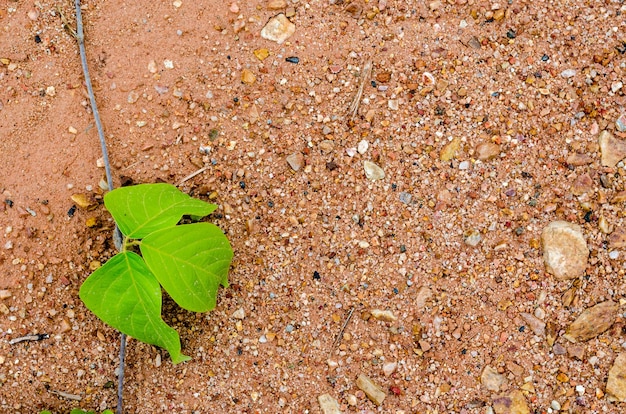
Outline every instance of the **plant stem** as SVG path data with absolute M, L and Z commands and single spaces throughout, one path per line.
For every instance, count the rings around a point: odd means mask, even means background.
M 75 0 L 76 23 L 77 27 L 76 32 L 76 36 L 79 46 L 82 67 L 86 85 L 88 92 L 92 111 L 98 132 L 105 169 L 109 191 L 114 190 L 113 182 L 107 147 L 103 128 L 97 107 L 88 68 L 84 40 L 84 34 L 81 10 L 81 0 Z M 123 414 L 123 388 L 126 342 L 126 335 L 121 332 L 121 343 L 119 356 L 120 358 L 120 366 L 118 378 L 118 395 L 117 414 Z M 117 241 L 121 240 L 119 228 L 116 226 L 114 232 L 114 239 L 116 243 L 118 250 L 123 247 L 118 245 Z

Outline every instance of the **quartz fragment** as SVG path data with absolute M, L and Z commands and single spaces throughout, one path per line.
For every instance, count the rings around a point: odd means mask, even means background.
M 608 400 L 613 401 L 626 402 L 626 353 L 621 353 L 616 358 L 608 374 L 608 379 L 606 387 L 606 391 L 608 395 Z
M 365 393 L 369 399 L 377 405 L 380 406 L 383 402 L 386 397 L 385 393 L 379 386 L 366 376 L 364 374 L 360 374 L 357 379 L 356 382 L 357 387 L 361 389 Z
M 384 363 L 382 368 L 383 372 L 384 375 L 388 377 L 394 373 L 396 371 L 397 367 L 397 362 L 388 362 Z
M 371 315 L 375 318 L 386 322 L 393 322 L 397 320 L 397 318 L 391 311 L 385 310 L 376 309 L 372 309 L 371 311 Z
M 486 366 L 483 371 L 481 375 L 481 382 L 484 387 L 490 391 L 499 392 L 502 386 L 506 380 L 503 374 L 499 374 L 497 370 L 489 366 Z
M 285 14 L 281 13 L 270 19 L 261 31 L 261 37 L 268 40 L 278 42 L 276 43 L 281 44 L 295 33 L 295 25 L 289 21 Z
M 552 274 L 559 280 L 565 280 L 575 278 L 581 276 L 584 272 L 587 265 L 587 261 L 589 254 L 589 249 L 582 233 L 582 229 L 578 225 L 563 221 L 554 221 L 543 229 L 542 234 L 543 258 L 547 271 Z
M 598 140 L 601 153 L 601 162 L 603 166 L 611 167 L 615 167 L 617 163 L 626 157 L 626 141 L 616 138 L 608 131 L 605 130 L 600 133 Z
M 364 168 L 366 176 L 368 179 L 373 181 L 378 180 L 385 178 L 385 174 L 383 169 L 374 163 L 370 161 L 364 161 Z
M 619 304 L 609 300 L 596 305 L 583 311 L 579 317 L 568 327 L 564 336 L 567 339 L 571 342 L 580 342 L 589 340 L 601 334 L 610 328 L 616 320 Z
M 520 390 L 514 390 L 508 393 L 499 396 L 493 399 L 493 408 L 496 414 L 529 414 L 530 412 L 525 398 L 523 394 Z
M 498 156 L 500 152 L 500 146 L 494 143 L 490 142 L 482 142 L 476 146 L 475 151 L 476 157 L 478 160 L 485 161 L 490 160 Z
M 626 227 L 618 226 L 620 227 L 616 227 L 609 237 L 609 242 L 612 248 L 622 248 L 626 246 Z
M 420 310 L 424 308 L 427 302 L 432 296 L 433 294 L 431 289 L 425 286 L 422 286 L 418 291 L 416 295 L 415 302 L 415 308 L 416 310 Z
M 526 322 L 535 335 L 541 336 L 545 336 L 545 331 L 546 323 L 542 321 L 533 315 L 526 313 L 522 312 L 520 315 L 522 319 Z
M 336 400 L 328 394 L 323 394 L 318 396 L 318 400 L 321 409 L 324 414 L 341 414 L 340 406 Z
M 298 152 L 290 155 L 285 158 L 287 162 L 294 171 L 297 171 L 301 169 L 304 163 L 304 158 L 302 154 L 303 153 Z
M 461 145 L 461 140 L 458 136 L 446 144 L 440 153 L 440 160 L 446 162 L 444 161 L 449 161 L 456 157 Z
M 618 118 L 615 123 L 617 130 L 621 132 L 626 132 L 626 114 L 621 114 Z

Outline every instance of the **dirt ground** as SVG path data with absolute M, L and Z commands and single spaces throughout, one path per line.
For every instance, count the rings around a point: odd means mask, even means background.
M 338 0 L 162 1 L 91 0 L 83 2 L 87 55 L 117 185 L 165 180 L 191 195 L 220 205 L 210 219 L 226 231 L 235 252 L 228 289 L 221 289 L 216 310 L 207 314 L 186 313 L 165 299 L 163 318 L 179 331 L 188 362 L 173 366 L 164 350 L 129 339 L 124 400 L 126 413 L 321 413 L 319 395 L 328 394 L 344 413 L 621 413 L 626 407 L 608 383 L 619 370 L 618 356 L 626 351 L 624 253 L 625 148 L 626 6 L 623 1 Z M 75 407 L 97 410 L 116 407 L 119 334 L 99 321 L 79 300 L 78 289 L 89 273 L 115 253 L 111 235 L 112 221 L 102 205 L 100 147 L 86 93 L 77 44 L 64 25 L 75 26 L 73 3 L 67 0 L 1 0 L 0 5 L 0 351 L 0 411 L 4 413 L 68 412 Z M 559 277 L 544 264 L 543 228 L 557 220 L 578 225 L 588 249 L 576 274 Z M 612 313 L 601 322 L 592 318 L 590 338 L 566 339 L 583 310 L 609 300 Z M 282 12 L 296 29 L 281 45 L 260 35 L 268 20 Z M 360 374 L 368 377 L 387 396 L 379 407 L 356 383 Z M 98 201 L 95 210 L 77 209 L 71 195 L 86 194 Z M 10 344 L 10 340 L 29 334 L 48 334 L 50 338 Z

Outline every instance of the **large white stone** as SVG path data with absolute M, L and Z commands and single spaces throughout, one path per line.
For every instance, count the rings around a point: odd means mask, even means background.
M 294 34 L 296 27 L 283 13 L 281 13 L 271 18 L 261 31 L 261 37 L 268 40 L 278 42 L 276 43 L 281 44 Z
M 544 263 L 548 272 L 552 274 L 559 280 L 565 280 L 575 278 L 580 276 L 584 273 L 587 263 L 589 252 L 581 227 L 575 224 L 564 221 L 554 221 L 544 228 L 542 234 L 542 242 Z

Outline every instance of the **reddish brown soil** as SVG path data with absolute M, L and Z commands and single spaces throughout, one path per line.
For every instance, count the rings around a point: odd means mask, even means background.
M 83 2 L 87 53 L 116 181 L 180 183 L 186 176 L 207 165 L 206 171 L 179 185 L 183 191 L 221 206 L 211 219 L 227 232 L 235 253 L 229 288 L 221 291 L 216 310 L 206 315 L 182 312 L 166 299 L 163 318 L 181 333 L 183 351 L 194 360 L 174 367 L 164 351 L 130 339 L 126 369 L 125 413 L 320 412 L 317 395 L 328 393 L 348 412 L 431 413 L 488 413 L 498 394 L 521 389 L 531 412 L 545 413 L 555 400 L 565 413 L 624 412 L 624 404 L 609 402 L 605 395 L 608 371 L 619 352 L 624 352 L 623 315 L 602 335 L 575 346 L 562 339 L 564 328 L 589 306 L 611 298 L 625 311 L 624 252 L 611 247 L 598 225 L 600 215 L 617 228 L 624 222 L 623 205 L 607 202 L 624 187 L 624 166 L 602 167 L 597 142 L 598 132 L 606 129 L 623 139 L 614 122 L 625 110 L 624 89 L 610 90 L 625 74 L 624 6 L 619 2 L 477 1 L 289 0 L 286 7 L 271 11 L 267 0 L 240 1 L 234 14 L 232 4 L 213 0 L 151 1 L 96 0 Z M 62 22 L 75 26 L 71 1 L 5 1 L 0 3 L 0 289 L 9 292 L 0 302 L 0 411 L 9 413 L 66 412 L 75 407 L 98 410 L 116 407 L 119 334 L 99 321 L 81 303 L 77 291 L 92 269 L 115 253 L 111 238 L 112 223 L 101 202 L 100 146 L 89 107 L 76 42 Z M 591 252 L 588 269 L 580 280 L 560 282 L 545 272 L 539 242 L 542 227 L 556 219 L 581 224 Z M 269 18 L 282 11 L 289 14 L 296 33 L 281 46 L 259 35 Z M 524 325 L 520 312 L 542 314 L 564 355 Z M 388 395 L 379 409 L 354 384 L 360 372 L 377 382 Z M 479 378 L 487 365 L 496 368 L 506 380 L 499 392 L 486 390 Z M 363 67 L 369 59 L 373 64 L 354 120 L 347 111 L 363 79 Z M 476 163 L 476 146 L 482 142 L 496 143 L 502 152 L 494 159 Z M 70 215 L 73 194 L 88 194 L 99 206 Z M 384 168 L 385 179 L 368 181 L 362 166 L 367 159 Z M 460 149 L 451 160 L 442 161 L 441 151 L 452 138 L 460 138 Z M 586 174 L 592 181 L 584 196 L 572 193 L 571 185 Z M 49 339 L 9 345 L 10 338 L 47 332 Z M 370 317 L 372 309 L 390 310 L 398 320 L 386 323 Z M 588 154 L 590 161 L 574 167 L 565 160 L 575 153 Z M 294 172 L 285 158 L 301 153 L 303 166 Z M 463 240 L 474 229 L 483 237 L 475 248 Z M 336 347 L 335 342 L 350 310 L 355 311 Z M 364 139 L 370 144 L 363 154 L 351 151 Z M 253 83 L 241 82 L 244 69 L 256 75 Z M 396 371 L 386 376 L 382 366 L 397 361 Z M 261 62 L 253 52 L 267 48 L 270 56 Z M 81 402 L 62 398 L 55 391 L 81 396 Z M 428 288 L 433 294 L 422 303 L 415 298 Z M 240 323 L 231 315 L 242 307 L 246 316 Z M 94 216 L 99 224 L 90 229 L 85 223 Z M 560 75 L 568 68 L 576 71 L 570 79 Z

